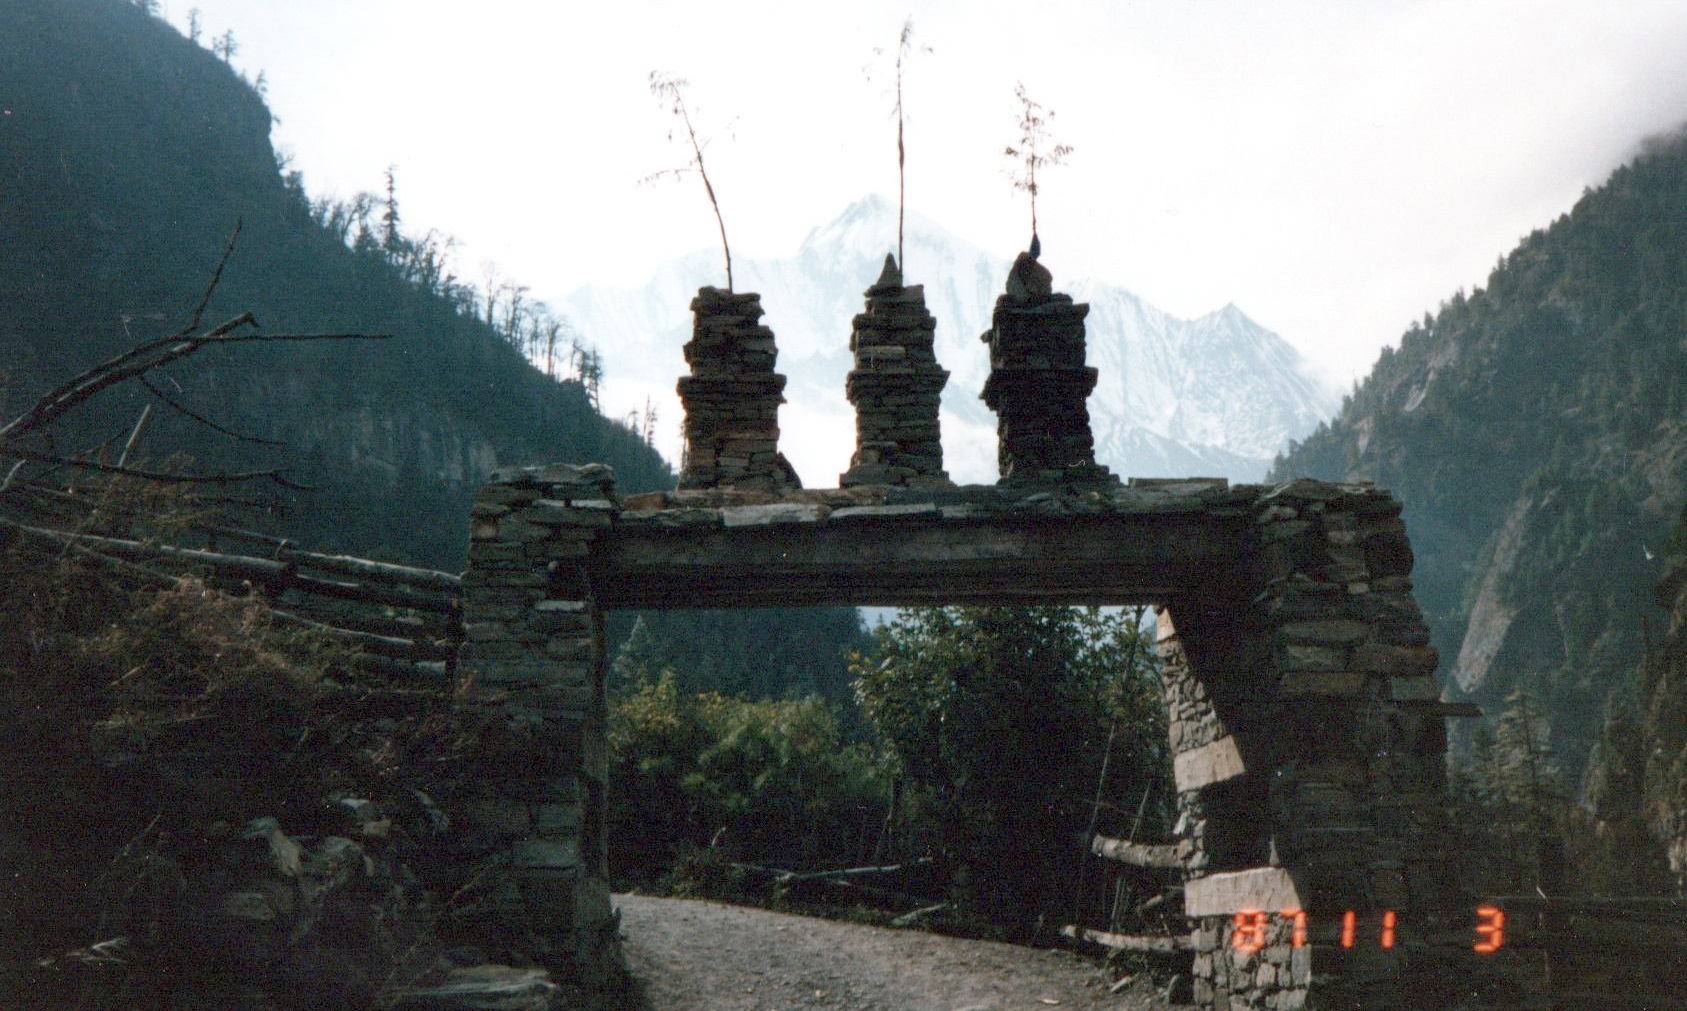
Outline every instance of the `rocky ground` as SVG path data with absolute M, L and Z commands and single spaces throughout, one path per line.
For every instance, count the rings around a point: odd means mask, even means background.
M 794 1011 L 1002 1011 L 1053 1007 L 1116 1011 L 1166 1011 L 1172 1007 L 1145 976 L 1113 990 L 1116 977 L 1094 961 L 1066 953 L 805 917 L 701 901 L 629 895 L 617 896 L 628 963 L 649 1011 Z

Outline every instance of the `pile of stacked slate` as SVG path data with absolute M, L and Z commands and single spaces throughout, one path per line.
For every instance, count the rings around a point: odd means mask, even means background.
M 866 291 L 866 310 L 854 317 L 850 342 L 855 368 L 847 377 L 846 396 L 856 409 L 857 442 L 849 470 L 840 476 L 840 487 L 871 484 L 916 487 L 949 486 L 943 466 L 938 412 L 940 396 L 949 374 L 937 364 L 933 347 L 935 320 L 926 308 L 922 285 L 903 287 L 901 272 L 893 256 L 887 255 L 880 278 Z
M 704 286 L 693 301 L 694 337 L 682 349 L 692 372 L 678 381 L 677 390 L 685 410 L 685 455 L 678 486 L 682 489 L 729 487 L 772 492 L 801 486 L 796 474 L 778 450 L 779 429 L 777 415 L 786 378 L 773 372 L 777 353 L 773 331 L 757 322 L 764 313 L 756 293 L 739 294 Z
M 1052 277 L 1032 253 L 1021 253 L 1010 270 L 1005 293 L 996 301 L 991 328 L 980 337 L 990 347 L 991 371 L 981 397 L 998 416 L 999 483 L 1006 485 L 1116 483 L 1118 479 L 1094 461 L 1094 443 L 1085 400 L 1097 384 L 1097 369 L 1085 366 L 1085 318 L 1090 306 L 1074 303 L 1069 295 L 1052 292 Z

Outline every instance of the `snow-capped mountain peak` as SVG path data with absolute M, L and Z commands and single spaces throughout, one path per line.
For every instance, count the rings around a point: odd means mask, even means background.
M 871 257 L 879 250 L 894 250 L 896 240 L 895 225 L 895 207 L 879 194 L 872 194 L 850 205 L 833 222 L 812 228 L 800 246 L 798 255 L 820 253 L 831 254 L 848 253 L 855 257 Z
M 1274 454 L 1334 412 L 1340 395 L 1313 379 L 1305 361 L 1289 344 L 1230 304 L 1192 321 L 1172 317 L 1117 285 L 1091 279 L 1056 285 L 1092 307 L 1087 320 L 1089 359 L 1101 376 L 1089 402 L 1098 460 L 1124 476 L 1222 476 L 1251 481 L 1262 477 Z M 896 204 L 873 194 L 850 204 L 837 218 L 810 231 L 793 257 L 734 261 L 740 291 L 758 291 L 780 349 L 778 369 L 789 377 L 781 420 L 783 450 L 809 486 L 830 486 L 846 467 L 853 444 L 853 413 L 843 395 L 851 320 L 863 307 L 862 293 L 877 277 L 886 253 L 896 252 Z M 987 483 L 995 481 L 995 417 L 977 398 L 989 371 L 986 350 L 977 338 L 986 329 L 1014 252 L 996 256 L 961 240 L 924 216 L 909 211 L 905 221 L 905 280 L 924 287 L 928 307 L 937 320 L 936 352 L 951 377 L 944 394 L 942 419 L 947 470 L 958 482 Z M 673 385 L 686 368 L 679 348 L 690 336 L 689 302 L 699 284 L 714 283 L 712 256 L 700 253 L 666 262 L 641 289 L 579 288 L 561 306 L 604 357 L 606 406 L 611 413 L 641 408 L 649 396 L 664 420 L 659 448 L 677 460 L 680 409 Z

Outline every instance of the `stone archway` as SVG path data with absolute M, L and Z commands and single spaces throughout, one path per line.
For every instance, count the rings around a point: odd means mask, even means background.
M 686 456 L 677 491 L 619 498 L 604 466 L 519 468 L 496 473 L 475 502 L 465 591 L 464 700 L 485 727 L 484 771 L 464 815 L 495 876 L 485 908 L 509 945 L 594 976 L 615 956 L 602 821 L 606 771 L 604 613 L 609 608 L 1005 603 L 1164 604 L 1158 640 L 1165 668 L 1187 915 L 1194 923 L 1196 1001 L 1204 1007 L 1293 1009 L 1305 1006 L 1315 978 L 1345 1006 L 1399 1007 L 1401 990 L 1437 976 L 1428 946 L 1457 905 L 1446 838 L 1444 717 L 1427 630 L 1411 592 L 1412 553 L 1396 499 L 1374 487 L 1311 482 L 1231 487 L 1223 480 L 1119 480 L 1094 461 L 1086 400 L 1098 377 L 1085 363 L 1084 306 L 1053 290 L 1048 272 L 1027 252 L 1016 261 L 986 334 L 992 372 L 982 395 L 998 416 L 999 484 L 957 488 L 946 479 L 938 436 L 939 392 L 947 375 L 933 357 L 933 319 L 890 257 L 852 325 L 847 393 L 857 412 L 857 450 L 837 489 L 803 491 L 778 449 L 776 349 L 756 295 L 700 290 L 679 393 L 686 406 Z
M 1206 1005 L 1279 1008 L 1304 999 L 1312 978 L 1365 956 L 1369 969 L 1398 962 L 1398 950 L 1341 949 L 1336 934 L 1351 909 L 1359 932 L 1377 933 L 1386 911 L 1417 924 L 1457 906 L 1444 840 L 1444 729 L 1427 632 L 1410 592 L 1411 553 L 1395 499 L 1371 487 L 1315 483 L 1231 487 L 1222 481 L 1137 481 L 1121 487 L 911 489 L 881 486 L 809 491 L 702 489 L 619 498 L 604 467 L 553 466 L 502 471 L 480 492 L 474 511 L 461 668 L 472 684 L 466 700 L 514 742 L 480 780 L 484 794 L 466 815 L 507 860 L 498 913 L 516 946 L 589 968 L 614 955 L 601 808 L 606 777 L 603 614 L 613 608 L 960 603 L 1157 603 L 1180 812 L 1187 914 L 1198 924 L 1197 998 Z M 1236 914 L 1256 910 L 1262 919 L 1240 926 Z

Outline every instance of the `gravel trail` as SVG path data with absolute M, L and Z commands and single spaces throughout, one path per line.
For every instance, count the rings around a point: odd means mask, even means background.
M 1111 976 L 1094 962 L 1066 953 L 791 915 L 703 901 L 629 895 L 617 895 L 627 960 L 650 1011 L 1033 1011 L 1055 1007 L 1088 1011 L 1165 1011 L 1169 1008 L 1144 978 L 1110 995 Z

